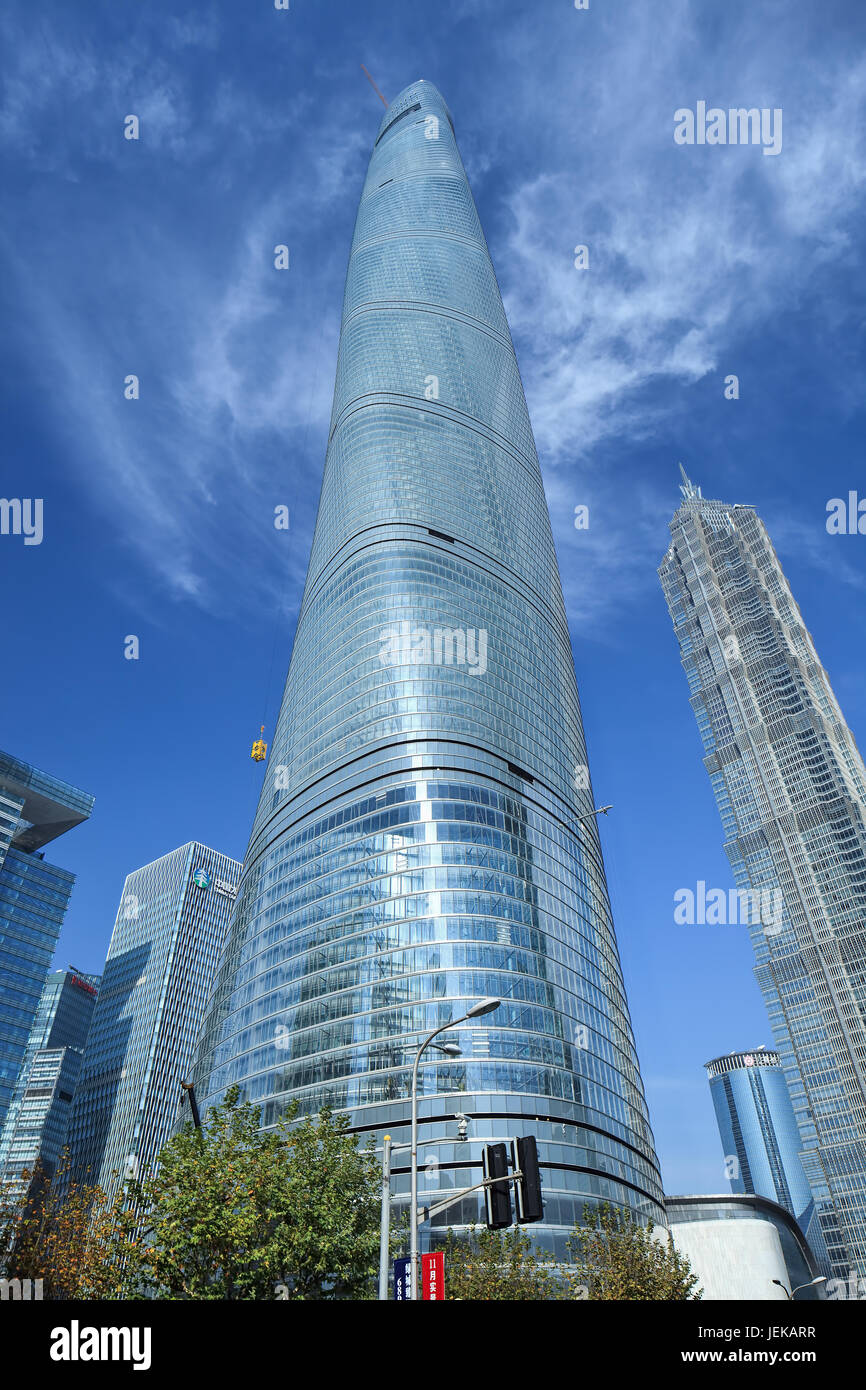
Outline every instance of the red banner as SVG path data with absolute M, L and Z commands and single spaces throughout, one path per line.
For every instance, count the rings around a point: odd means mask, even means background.
M 444 1300 L 444 1253 L 440 1251 L 429 1254 L 422 1254 L 421 1263 L 422 1300 Z

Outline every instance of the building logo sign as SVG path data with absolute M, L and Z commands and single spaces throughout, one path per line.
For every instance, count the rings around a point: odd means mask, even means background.
M 210 888 L 210 876 L 204 868 L 197 868 L 193 874 L 193 881 L 199 888 L 204 890 Z
M 97 989 L 92 985 L 75 975 L 70 975 L 70 983 L 74 986 L 94 996 L 98 993 Z
M 238 886 L 220 878 L 216 878 L 214 882 L 214 888 L 217 893 L 232 900 L 236 898 L 238 891 Z

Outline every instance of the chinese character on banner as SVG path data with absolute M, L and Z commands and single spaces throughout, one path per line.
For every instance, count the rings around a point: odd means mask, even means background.
M 435 1253 L 423 1254 L 421 1258 L 422 1300 L 444 1300 L 444 1254 L 441 1250 Z
M 409 1258 L 397 1258 L 394 1263 L 394 1301 L 409 1301 L 411 1297 L 411 1262 Z

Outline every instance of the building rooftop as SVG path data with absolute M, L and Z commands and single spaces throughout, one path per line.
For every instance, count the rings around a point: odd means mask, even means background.
M 735 1070 L 739 1070 L 754 1067 L 778 1067 L 780 1063 L 779 1054 L 761 1045 L 750 1050 L 734 1052 L 720 1056 L 704 1064 L 710 1076 L 714 1077 Z
M 0 750 L 0 792 L 23 803 L 19 828 L 12 840 L 13 845 L 28 852 L 36 851 L 55 838 L 89 818 L 94 802 L 92 795 Z

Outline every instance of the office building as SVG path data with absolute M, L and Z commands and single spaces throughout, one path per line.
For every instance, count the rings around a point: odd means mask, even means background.
M 70 1171 L 77 1180 L 97 1182 L 109 1195 L 117 1191 L 126 1176 L 143 1175 L 171 1134 L 178 1117 L 182 1081 L 188 1077 L 203 1015 L 235 897 L 241 867 L 238 862 L 193 841 L 128 875 L 122 894 L 87 1043 L 70 1126 Z
M 808 1239 L 814 1214 L 814 1202 L 799 1156 L 800 1136 L 778 1054 L 762 1046 L 751 1051 L 730 1053 L 705 1064 L 724 1153 L 725 1170 L 734 1194 L 751 1193 L 767 1197 L 783 1206 L 796 1217 Z
M 559 1252 L 585 1204 L 606 1201 L 664 1222 L 663 1196 L 612 922 L 566 616 L 545 495 L 518 367 L 490 257 L 444 100 L 433 85 L 419 80 L 390 104 L 376 137 L 358 212 L 346 283 L 334 400 L 319 511 L 288 677 L 247 853 L 236 915 L 203 1039 L 199 1077 L 207 1103 L 237 1082 L 272 1126 L 295 1100 L 306 1114 L 326 1105 L 346 1113 L 359 1135 L 406 1141 L 413 1057 L 420 1040 L 486 995 L 502 999 L 497 1011 L 439 1037 L 461 1055 L 428 1049 L 420 1066 L 421 1193 L 439 1194 L 479 1182 L 483 1142 L 537 1135 L 547 1208 L 536 1238 Z M 476 1195 L 439 1219 L 451 1226 L 480 1219 Z M 394 1191 L 406 1201 L 408 1160 L 396 1152 Z
M 0 752 L 0 1129 L 5 1121 L 75 879 L 73 874 L 46 861 L 43 847 L 90 816 L 94 797 L 6 753 Z
M 50 974 L 43 989 L 19 1076 L 0 1136 L 0 1181 L 25 1196 L 28 1188 L 28 1176 L 51 1180 L 59 1165 L 66 1141 L 69 1115 L 101 977 L 71 968 Z
M 752 506 L 705 499 L 683 472 L 682 502 L 671 523 L 671 543 L 659 572 L 678 642 L 704 749 L 704 760 L 721 814 L 726 849 L 737 888 L 758 895 L 772 910 L 751 915 L 750 933 L 756 957 L 756 970 L 799 1130 L 801 1163 L 810 1185 L 833 1276 L 866 1272 L 866 771 L 762 521 Z

